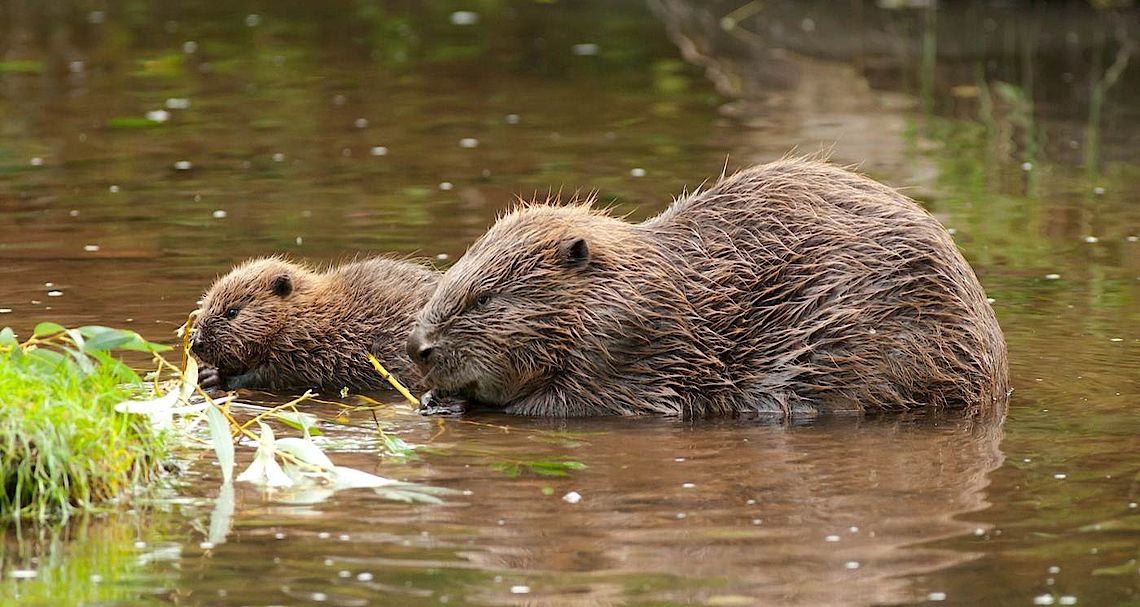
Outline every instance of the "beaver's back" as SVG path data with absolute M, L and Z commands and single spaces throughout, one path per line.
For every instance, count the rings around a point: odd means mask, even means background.
M 698 316 L 695 333 L 705 349 L 719 358 L 738 387 L 755 396 L 753 408 L 764 411 L 778 409 L 791 414 L 821 410 L 903 409 L 921 406 L 985 409 L 1006 398 L 1008 386 L 1004 340 L 980 284 L 946 232 L 923 208 L 890 188 L 846 170 L 811 161 L 786 160 L 743 171 L 672 205 L 666 212 L 640 225 L 647 237 L 660 244 L 660 251 L 682 274 L 681 285 Z

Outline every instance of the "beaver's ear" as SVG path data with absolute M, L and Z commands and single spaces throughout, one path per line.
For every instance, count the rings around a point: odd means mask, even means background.
M 568 266 L 580 268 L 589 264 L 590 260 L 590 252 L 588 242 L 583 238 L 578 237 L 565 240 L 560 247 L 560 251 L 562 258 Z
M 291 276 L 283 273 L 274 277 L 271 284 L 271 291 L 279 297 L 286 297 L 292 292 L 293 286 Z

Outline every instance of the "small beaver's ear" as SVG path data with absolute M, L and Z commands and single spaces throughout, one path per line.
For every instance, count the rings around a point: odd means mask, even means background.
M 563 242 L 560 247 L 560 253 L 566 264 L 571 267 L 583 268 L 590 263 L 590 252 L 588 242 L 583 238 L 578 237 L 569 239 Z
M 279 297 L 286 297 L 293 291 L 293 285 L 290 275 L 286 274 L 279 274 L 273 278 L 271 285 L 271 291 Z

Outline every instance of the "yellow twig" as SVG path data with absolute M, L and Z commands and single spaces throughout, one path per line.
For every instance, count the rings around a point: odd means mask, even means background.
M 369 353 L 368 356 L 369 360 L 380 375 L 385 379 L 415 407 L 419 407 L 420 403 L 392 374 L 388 372 L 376 357 Z

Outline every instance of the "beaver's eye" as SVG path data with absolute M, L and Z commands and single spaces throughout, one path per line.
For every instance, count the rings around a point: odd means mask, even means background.
M 474 307 L 478 308 L 487 305 L 491 300 L 491 293 L 482 293 L 475 299 L 474 303 Z
M 233 307 L 228 309 L 225 313 L 225 318 L 231 320 L 237 317 L 238 313 L 239 313 L 240 309 L 236 307 Z

